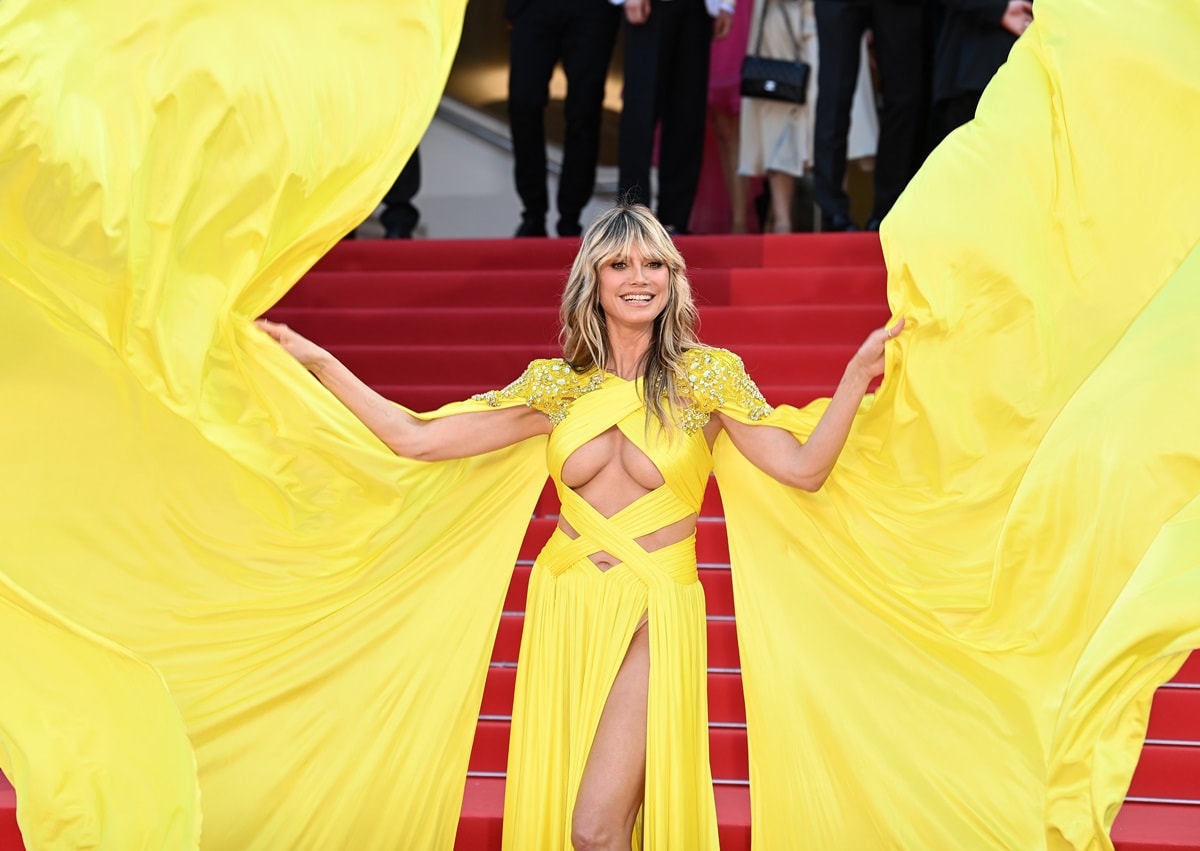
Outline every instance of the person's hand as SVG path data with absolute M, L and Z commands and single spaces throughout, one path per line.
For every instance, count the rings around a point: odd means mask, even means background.
M 1033 20 L 1033 4 L 1027 0 L 1010 0 L 1000 22 L 1003 27 L 1018 37 L 1023 34 Z
M 732 30 L 733 22 L 733 16 L 727 9 L 721 9 L 719 12 L 714 24 L 713 36 L 714 40 L 719 40 L 728 36 Z M 749 2 L 749 0 L 742 0 L 742 2 Z
M 868 383 L 873 379 L 884 372 L 885 359 L 884 354 L 886 341 L 897 337 L 902 331 L 906 322 L 902 316 L 894 326 L 877 329 L 871 333 L 850 361 L 847 367 L 847 371 L 856 373 Z
M 316 369 L 330 357 L 327 351 L 290 328 L 286 325 L 259 318 L 254 324 L 277 342 L 305 368 L 311 370 Z
M 629 23 L 633 25 L 640 25 L 646 22 L 650 13 L 650 0 L 625 0 L 624 6 L 626 18 Z

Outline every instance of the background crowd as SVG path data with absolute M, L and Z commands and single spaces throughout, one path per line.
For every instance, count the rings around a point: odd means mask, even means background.
M 618 194 L 650 205 L 672 233 L 765 232 L 875 230 L 931 149 L 952 130 L 971 119 L 982 92 L 1034 15 L 1030 0 L 736 0 L 507 0 L 504 11 L 509 28 L 507 115 L 512 147 L 514 183 L 522 208 L 514 217 L 516 237 L 581 234 L 583 212 L 595 193 L 607 78 L 617 44 L 624 77 L 617 149 Z M 742 66 L 747 54 L 809 65 L 804 102 L 741 96 Z M 385 198 L 382 219 L 386 237 L 411 237 L 419 217 L 413 198 L 420 185 L 410 166 Z M 560 66 L 565 80 L 561 164 L 553 206 L 547 178 L 547 114 L 552 76 Z

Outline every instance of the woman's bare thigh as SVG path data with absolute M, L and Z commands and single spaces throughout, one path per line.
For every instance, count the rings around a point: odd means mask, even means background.
M 586 837 L 604 847 L 628 848 L 634 822 L 644 799 L 646 751 L 646 734 L 650 654 L 648 628 L 644 617 L 632 638 L 625 658 L 615 678 L 600 719 L 580 784 L 573 817 L 573 836 Z

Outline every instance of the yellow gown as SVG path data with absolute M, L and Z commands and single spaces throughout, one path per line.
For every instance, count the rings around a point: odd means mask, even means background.
M 635 849 L 717 849 L 717 831 L 708 748 L 706 625 L 703 589 L 698 580 L 694 536 L 649 553 L 636 542 L 639 537 L 698 514 L 713 462 L 703 429 L 714 409 L 747 422 L 764 419 L 771 411 L 738 359 L 727 351 L 701 348 L 687 353 L 691 403 L 676 413 L 680 427 L 666 432 L 655 419 L 647 424 L 641 381 L 630 382 L 594 369 L 579 375 L 561 360 L 537 361 L 509 388 L 477 397 L 491 406 L 526 404 L 546 413 L 555 424 L 547 445 L 547 464 L 561 501 L 561 515 L 579 535 L 572 540 L 560 527 L 537 558 L 531 575 L 517 676 L 505 798 L 504 848 L 570 849 L 571 818 L 579 785 L 607 696 L 641 618 L 647 617 L 650 645 L 645 802 L 633 837 Z M 665 483 L 607 519 L 561 480 L 562 466 L 574 451 L 613 426 L 653 462 Z M 614 555 L 620 563 L 602 572 L 587 556 L 602 550 Z
M 0 767 L 17 788 L 20 823 L 30 849 L 451 848 L 484 673 L 514 556 L 546 471 L 544 438 L 467 461 L 424 464 L 397 459 L 250 323 L 377 203 L 430 119 L 461 23 L 462 4 L 360 0 L 296 7 L 277 0 L 111 4 L 9 0 L 0 5 L 0 596 Z M 1200 132 L 1200 8 L 1151 0 L 1038 0 L 1038 17 L 985 95 L 977 118 L 936 150 L 884 224 L 890 305 L 912 324 L 889 348 L 887 381 L 864 409 L 827 487 L 813 496 L 774 485 L 719 438 L 712 452 L 729 524 L 749 730 L 755 848 L 1101 849 L 1137 759 L 1151 694 L 1200 640 L 1200 405 L 1191 388 L 1200 354 L 1200 162 L 1193 149 Z M 819 405 L 776 410 L 763 420 L 807 435 Z M 626 621 L 644 591 L 613 587 Z

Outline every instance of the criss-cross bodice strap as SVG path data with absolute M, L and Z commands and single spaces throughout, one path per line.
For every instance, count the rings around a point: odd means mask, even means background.
M 682 583 L 695 581 L 694 536 L 652 552 L 647 552 L 636 539 L 690 516 L 695 511 L 665 485 L 646 494 L 611 517 L 605 517 L 574 491 L 563 489 L 562 516 L 580 536 L 572 541 L 561 534 L 550 569 L 560 566 L 564 569 L 570 563 L 599 551 L 605 551 L 616 557 L 648 585 L 663 581 Z

